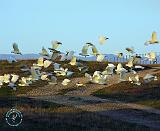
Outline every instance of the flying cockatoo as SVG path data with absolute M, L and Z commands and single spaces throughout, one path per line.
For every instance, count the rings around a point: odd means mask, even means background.
M 108 65 L 104 71 L 101 73 L 104 75 L 113 75 L 113 71 L 115 67 L 113 64 L 108 64 Z
M 106 55 L 99 54 L 95 57 L 98 57 L 95 59 L 99 62 L 102 62 L 104 60 L 105 56 Z
M 137 56 L 132 56 L 133 58 L 133 63 L 135 64 L 141 60 L 141 56 L 135 55 Z
M 39 53 L 40 55 L 49 57 L 49 53 L 47 51 L 43 46 L 42 49 L 41 53 Z
M 68 68 L 66 68 L 64 69 L 63 67 L 59 67 L 61 68 L 53 71 L 56 73 L 56 76 L 66 76 L 68 71 Z
M 66 54 L 65 54 L 63 59 L 66 60 L 71 60 L 74 55 L 75 52 L 73 51 L 66 51 Z
M 105 43 L 107 39 L 110 39 L 104 36 L 100 36 L 99 38 L 99 42 L 101 45 Z
M 119 72 L 120 77 L 119 75 L 119 81 L 125 81 L 125 78 L 127 71 L 125 68 L 121 68 Z
M 143 78 L 144 82 L 148 83 L 149 82 L 153 80 L 156 80 L 154 81 L 159 80 L 156 78 L 158 77 L 151 74 L 146 74 Z
M 62 43 L 58 41 L 52 41 L 51 44 L 52 44 L 52 48 L 47 48 L 52 51 L 53 51 L 57 49 L 61 44 L 62 46 Z
M 57 83 L 57 78 L 55 76 L 51 76 L 51 80 L 49 82 L 50 85 L 56 85 Z
M 40 68 L 41 67 L 47 68 L 51 65 L 52 61 L 46 60 L 44 61 L 43 57 L 40 57 L 38 60 L 37 64 Z
M 85 72 L 85 77 L 89 79 L 88 80 L 92 83 L 99 84 L 106 84 L 107 82 L 106 83 L 107 77 L 107 75 L 103 75 L 100 71 L 95 71 L 92 77 L 90 74 L 86 73 Z
M 29 86 L 30 83 L 31 85 L 31 79 L 29 79 L 25 77 L 21 77 L 20 81 L 19 79 L 19 84 L 17 85 L 22 86 Z
M 76 63 L 76 56 L 72 56 L 72 58 L 69 64 L 73 66 L 76 65 L 77 61 Z
M 99 71 L 95 71 L 93 75 L 91 83 L 92 82 L 93 83 L 102 84 L 106 84 L 107 76 L 108 75 L 104 75 Z
M 14 89 L 15 91 L 16 89 L 16 85 L 15 84 L 18 80 L 19 79 L 19 75 L 11 74 L 12 77 L 10 83 L 9 81 L 8 87 L 10 87 Z
M 46 60 L 45 60 L 43 64 L 44 66 L 44 68 L 48 68 L 52 63 L 52 61 Z
M 92 78 L 92 82 L 95 83 L 99 83 L 99 81 L 101 77 L 100 74 L 101 76 L 101 72 L 99 71 L 95 71 Z
M 146 41 L 144 45 L 146 45 L 146 46 L 150 44 L 151 45 L 152 44 L 156 44 L 160 43 L 160 42 L 157 38 L 157 35 L 155 31 L 154 33 L 153 31 L 151 40 L 147 41 Z
M 32 66 L 30 71 L 31 71 L 32 82 L 33 81 L 39 80 L 40 76 L 40 75 Z
M 134 59 L 132 56 L 128 61 L 128 63 L 126 65 L 127 67 L 132 68 L 133 67 L 133 63 Z
M 54 63 L 53 62 L 54 70 L 59 70 L 61 65 L 62 64 Z
M 43 67 L 44 66 L 43 63 L 44 59 L 45 58 L 41 57 L 39 58 L 38 59 L 37 64 L 39 67 Z
M 22 55 L 18 47 L 18 44 L 14 43 L 13 44 L 13 51 L 11 53 L 17 54 L 21 54 Z
M 141 85 L 139 78 L 139 75 L 135 75 L 137 76 L 129 77 L 129 81 L 132 83 L 137 85 Z
M 85 56 L 89 56 L 88 51 L 89 47 L 93 45 L 91 43 L 87 43 L 83 46 L 82 51 L 83 52 L 79 53 L 79 55 L 87 57 Z
M 91 46 L 92 50 L 92 54 L 90 54 L 96 56 L 99 55 L 99 53 L 96 47 L 94 46 L 96 45 L 93 45 Z
M 117 56 L 119 58 L 123 58 L 123 53 L 118 53 Z
M 68 79 L 64 79 L 62 82 L 62 85 L 66 86 L 67 85 L 72 81 Z
M 18 81 L 19 77 L 19 75 L 11 74 L 12 78 L 11 79 L 11 83 L 16 83 Z
M 2 82 L 7 83 L 11 82 L 10 81 L 10 79 L 11 75 L 9 74 L 4 74 L 4 81 Z
M 117 65 L 117 69 L 115 70 L 118 75 L 123 67 L 121 63 L 120 63 Z
M 82 73 L 86 73 L 88 71 L 89 67 L 87 66 L 82 66 L 78 67 L 78 70 Z
M 149 60 L 150 61 L 154 61 L 156 59 L 156 55 L 155 52 L 151 52 L 146 55 L 146 56 Z
M 41 80 L 44 80 L 49 81 L 48 76 L 50 75 L 46 74 L 42 74 L 41 76 Z
M 85 72 L 85 76 L 90 82 L 92 80 L 92 76 L 90 74 L 86 73 Z
M 130 48 L 126 48 L 126 51 L 129 53 L 133 54 L 134 52 L 134 48 L 132 47 Z
M 132 68 L 133 66 L 133 64 L 135 64 L 141 60 L 141 57 L 139 56 L 132 56 L 128 61 L 128 63 L 126 65 L 127 67 Z

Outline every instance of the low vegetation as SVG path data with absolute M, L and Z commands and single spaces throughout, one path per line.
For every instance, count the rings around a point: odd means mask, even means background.
M 59 131 L 63 131 L 70 130 L 68 131 L 95 130 L 115 130 L 119 131 L 119 129 L 123 130 L 127 130 L 131 129 L 136 130 L 148 130 L 150 129 L 144 126 L 141 126 L 124 122 L 118 120 L 114 120 L 108 117 L 106 117 L 100 116 L 95 113 L 83 111 L 72 107 L 66 106 L 61 105 L 43 101 L 35 100 L 23 97 L 19 98 L 20 97 L 10 97 L 6 98 L 2 97 L 4 98 L 0 98 L 0 124 L 1 122 L 0 130 L 11 131 L 9 130 L 16 131 L 30 131 L 30 130 L 34 131 L 43 130 L 52 131 L 54 130 Z M 5 116 L 5 112 L 6 112 L 12 108 L 13 107 L 14 107 L 19 110 L 23 113 L 23 121 L 21 125 L 17 127 L 11 127 L 7 125 L 4 118 Z
M 144 83 L 141 77 L 141 80 L 142 84 L 138 86 L 138 85 L 131 84 L 131 83 L 126 81 L 118 84 L 112 85 L 106 88 L 101 89 L 95 92 L 93 95 L 103 98 L 106 98 L 113 99 L 126 102 L 130 102 L 137 103 L 149 106 L 160 109 L 160 79 L 159 79 L 156 81 L 152 81 L 148 83 Z M 158 78 L 160 75 L 160 74 L 157 74 Z

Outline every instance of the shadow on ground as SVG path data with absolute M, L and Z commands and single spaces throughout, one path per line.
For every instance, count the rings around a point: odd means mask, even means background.
M 105 116 L 100 115 L 94 112 L 89 112 L 80 110 L 73 107 L 66 106 L 42 101 L 24 97 L 14 97 L 10 98 L 2 97 L 0 99 L 0 124 L 1 122 L 0 130 L 3 131 L 34 131 L 40 130 L 53 131 L 53 130 L 60 131 L 84 131 L 95 130 L 127 130 L 151 130 L 145 126 L 142 126 L 125 122 L 118 120 L 113 120 L 112 118 Z M 10 127 L 10 126 L 6 124 L 4 117 L 5 117 L 5 113 L 12 108 L 13 107 L 14 107 L 21 111 L 23 114 L 23 121 L 21 125 L 17 127 Z

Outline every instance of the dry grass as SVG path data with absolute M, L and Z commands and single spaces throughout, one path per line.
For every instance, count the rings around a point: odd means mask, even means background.
M 5 97 L 1 97 L 0 100 L 0 124 L 1 122 L 0 130 L 5 131 L 11 131 L 9 130 L 15 131 L 13 130 L 20 131 L 22 130 L 27 131 L 47 130 L 66 131 L 66 130 L 73 131 L 80 131 L 85 130 L 89 131 L 94 130 L 117 130 L 121 129 L 122 130 L 126 129 L 127 130 L 131 129 L 131 128 L 135 130 L 139 129 L 144 130 L 148 130 L 150 129 L 146 127 L 133 124 L 129 124 L 129 123 L 111 119 L 112 118 L 100 116 L 95 113 L 83 111 L 72 107 L 55 104 L 53 103 L 36 100 L 23 97 L 13 97 L 9 98 Z M 6 112 L 12 108 L 13 106 L 17 109 L 21 111 L 23 115 L 23 120 L 22 124 L 18 127 L 14 128 L 8 126 L 5 122 L 4 115 L 5 117 L 5 112 Z
M 152 81 L 148 83 L 144 83 L 144 82 L 141 77 L 141 79 L 140 79 L 142 84 L 140 86 L 132 84 L 131 83 L 127 81 L 112 85 L 106 88 L 101 89 L 97 91 L 94 93 L 93 94 L 99 97 L 106 98 L 114 99 L 127 102 L 132 102 L 141 104 L 154 107 L 160 109 L 160 100 L 160 73 L 156 74 L 158 77 L 158 81 Z
M 25 73 L 20 70 L 22 66 L 27 65 L 29 67 L 31 67 L 35 62 L 36 64 L 37 60 L 19 60 L 18 62 L 14 63 L 11 64 L 6 61 L 0 61 L 0 75 L 9 74 L 14 73 L 20 75 L 20 77 L 27 76 L 31 74 L 29 73 Z M 29 87 L 21 87 L 17 86 L 17 90 L 16 92 L 10 89 L 7 85 L 3 85 L 1 89 L 0 87 L 0 96 L 14 96 L 20 94 L 25 94 L 25 92 L 27 92 L 37 88 L 38 87 L 42 87 L 48 84 L 48 82 L 46 81 L 42 81 L 40 80 L 35 82 Z M 89 62 L 81 61 L 83 64 L 89 66 L 89 73 L 93 73 L 96 70 L 104 70 L 108 63 L 106 62 L 98 63 L 100 62 Z M 62 67 L 66 67 L 67 68 L 71 71 L 75 72 L 71 78 L 84 76 L 84 74 L 80 73 L 76 66 L 74 66 L 68 65 L 69 61 L 62 62 L 58 61 L 55 61 L 58 63 L 62 65 Z M 46 69 L 42 69 L 42 71 L 44 71 L 54 73 L 54 68 L 52 65 Z M 58 80 L 61 80 L 65 78 L 66 77 L 58 77 Z M 100 65 L 102 66 L 99 66 Z
M 38 130 L 54 130 L 59 131 L 68 130 L 72 131 L 77 130 L 75 131 L 82 130 L 123 130 L 150 130 L 145 127 L 116 120 L 110 119 L 112 118 L 100 116 L 95 113 L 83 111 L 72 107 L 60 105 L 43 101 L 39 101 L 23 97 L 13 97 L 36 89 L 44 86 L 48 84 L 48 82 L 39 80 L 31 85 L 30 87 L 18 87 L 16 92 L 9 88 L 5 86 L 0 89 L 0 96 L 4 96 L 0 98 L 0 124 L 1 122 L 0 130 L 6 130 L 4 131 L 14 130 L 18 131 L 25 130 L 33 130 L 31 131 Z M 125 82 L 108 87 L 100 90 L 93 94 L 101 97 L 110 98 L 114 98 L 119 100 L 130 101 L 134 102 L 147 101 L 148 99 L 153 100 L 150 98 L 159 99 L 159 94 L 160 92 L 159 87 L 160 81 L 156 81 L 149 84 L 143 84 L 140 86 L 133 85 L 129 83 Z M 6 61 L 0 61 L 0 75 L 7 73 L 14 73 L 23 76 L 29 75 L 20 71 L 20 67 L 24 65 L 30 66 L 37 61 L 33 60 L 26 61 L 21 60 L 16 63 L 10 64 Z M 8 110 L 13 107 L 17 107 L 16 108 L 23 112 L 24 118 L 22 125 L 15 129 L 8 126 L 5 122 L 3 117 Z M 101 62 L 103 63 L 95 62 L 86 62 L 82 61 L 83 64 L 89 66 L 89 71 L 87 72 L 92 74 L 95 70 L 100 70 L 100 71 L 104 70 L 108 63 L 109 62 Z M 67 67 L 70 70 L 76 72 L 72 77 L 79 77 L 85 75 L 78 72 L 78 71 L 76 66 L 72 66 L 68 65 L 69 61 L 64 62 L 59 62 L 63 67 Z M 73 90 L 73 88 L 66 88 L 61 90 L 60 94 L 64 94 Z M 42 70 L 45 71 L 54 72 L 53 65 L 48 68 Z M 60 80 L 64 79 L 61 76 L 59 79 Z M 156 104 L 160 102 L 157 99 Z M 155 104 L 150 104 L 153 106 Z M 115 65 L 118 63 L 114 63 Z M 156 107 L 159 108 L 159 106 Z

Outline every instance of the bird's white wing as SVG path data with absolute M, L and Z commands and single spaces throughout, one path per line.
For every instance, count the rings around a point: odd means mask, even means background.
M 47 68 L 51 65 L 52 61 L 46 60 L 44 62 L 44 68 Z
M 76 65 L 76 56 L 73 56 L 69 64 L 72 65 Z
M 83 56 L 88 56 L 88 50 L 89 46 L 88 45 L 84 45 L 82 49 L 82 53 L 79 54 Z
M 43 62 L 44 61 L 43 57 L 39 57 L 41 58 L 38 58 L 37 64 L 40 68 L 41 67 L 44 65 Z
M 49 56 L 49 54 L 45 48 L 43 46 L 42 48 L 42 52 L 40 54 L 44 56 Z
M 9 83 L 10 81 L 10 74 L 4 74 L 4 81 L 3 79 L 4 83 Z
M 102 62 L 104 60 L 105 56 L 101 54 L 97 55 L 97 60 L 98 62 Z
M 32 66 L 31 69 L 32 80 L 39 80 L 39 73 L 38 75 L 36 71 Z
M 106 37 L 102 36 L 99 37 L 99 42 L 100 44 L 104 44 L 106 41 Z
M 17 75 L 11 74 L 12 78 L 11 81 L 12 83 L 16 83 L 19 78 L 19 75 Z
M 92 48 L 92 55 L 96 56 L 96 55 L 100 54 L 99 53 L 96 47 L 94 45 L 90 48 Z
M 152 41 L 155 42 L 157 41 L 157 36 L 156 32 L 153 32 L 152 35 Z
M 133 68 L 133 60 L 134 60 L 132 56 L 128 61 L 128 64 L 127 62 L 126 66 L 131 68 L 132 66 Z
M 86 73 L 85 72 L 85 77 L 89 79 L 90 80 L 92 80 L 92 76 L 90 74 Z
M 18 44 L 14 43 L 13 42 L 13 47 L 14 51 L 18 51 L 19 52 Z

